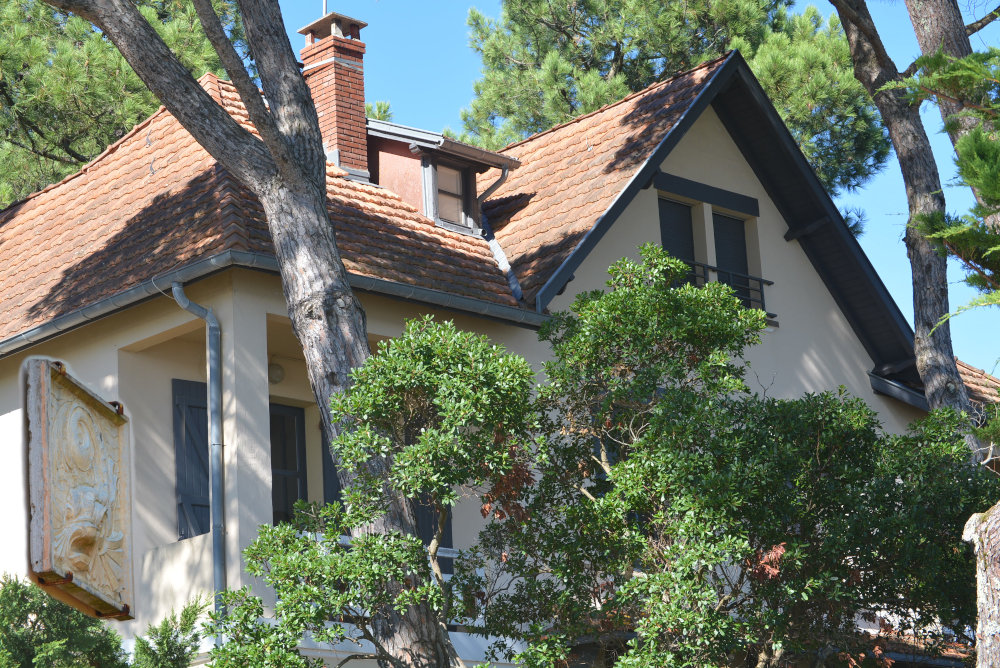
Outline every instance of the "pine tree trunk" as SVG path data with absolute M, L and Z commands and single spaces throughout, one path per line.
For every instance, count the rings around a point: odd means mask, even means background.
M 1000 668 L 1000 564 L 998 560 L 1000 545 L 1000 503 L 985 513 L 973 515 L 967 524 L 963 537 L 974 544 L 977 558 L 977 612 L 978 616 L 976 657 L 978 668 Z M 906 4 L 921 51 L 926 56 L 940 50 L 951 57 L 962 58 L 971 54 L 972 49 L 960 8 L 955 0 L 906 0 Z M 958 117 L 955 126 L 950 129 L 949 135 L 954 147 L 958 139 L 977 125 L 972 117 Z M 937 104 L 944 123 L 963 109 L 958 102 L 945 98 L 937 98 Z M 1000 229 L 1000 215 L 988 217 L 987 223 Z M 973 189 L 976 200 L 981 202 L 978 192 Z
M 974 544 L 976 556 L 977 597 L 979 613 L 976 634 L 976 668 L 1000 668 L 1000 561 L 997 557 L 1000 552 L 1000 503 L 983 513 L 973 515 L 966 524 L 963 534 L 963 539 Z
M 346 270 L 339 255 L 326 206 L 326 159 L 314 105 L 287 38 L 276 0 L 239 0 L 241 15 L 267 104 L 222 30 L 208 0 L 193 0 L 207 35 L 226 67 L 260 136 L 249 134 L 201 88 L 129 0 L 45 0 L 48 4 L 76 14 L 98 26 L 118 48 L 142 80 L 189 133 L 238 180 L 255 193 L 262 204 L 271 233 L 293 330 L 303 347 L 310 382 L 322 419 L 324 438 L 336 433 L 327 408 L 333 395 L 349 387 L 350 370 L 362 364 L 369 354 L 364 312 L 349 286 Z M 449 640 L 429 605 L 419 605 L 375 619 L 376 635 L 391 656 L 388 665 L 421 668 L 447 668 Z M 390 511 L 374 530 L 417 534 L 413 503 L 398 494 L 387 494 Z M 375 459 L 368 463 L 373 472 L 384 477 L 387 461 Z M 337 470 L 343 487 L 353 482 L 344 470 Z
M 922 54 L 929 55 L 941 50 L 946 54 L 955 58 L 962 58 L 972 53 L 972 47 L 960 9 L 955 0 L 905 0 L 910 17 Z M 948 131 L 953 147 L 960 137 L 971 131 L 979 124 L 974 118 L 967 116 L 954 117 L 956 124 Z M 962 105 L 954 100 L 940 97 L 936 100 L 943 122 L 947 122 L 962 110 Z M 994 228 L 1000 229 L 1000 215 L 992 215 L 986 221 Z M 978 202 L 983 203 L 976 189 L 971 189 Z
M 848 38 L 856 77 L 872 96 L 887 128 L 901 168 L 906 189 L 910 220 L 905 237 L 912 276 L 916 362 L 930 408 L 949 407 L 968 412 L 970 407 L 966 389 L 958 373 L 953 354 L 949 323 L 945 323 L 935 329 L 941 317 L 949 313 L 947 262 L 915 228 L 913 222 L 923 216 L 944 215 L 945 205 L 939 175 L 929 141 L 920 117 L 918 106 L 910 104 L 900 90 L 881 90 L 884 85 L 900 79 L 899 72 L 886 53 L 864 0 L 835 0 L 835 4 Z M 979 456 L 978 442 L 971 438 L 969 444 L 975 458 Z

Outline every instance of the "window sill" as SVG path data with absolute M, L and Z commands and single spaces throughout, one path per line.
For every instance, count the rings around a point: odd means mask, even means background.
M 481 236 L 481 231 L 479 228 L 466 226 L 446 221 L 439 219 L 435 219 L 435 226 L 460 234 L 477 237 Z

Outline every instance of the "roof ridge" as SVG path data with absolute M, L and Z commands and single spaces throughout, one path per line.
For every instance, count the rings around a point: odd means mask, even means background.
M 679 72 L 666 79 L 654 83 L 641 90 L 633 92 L 626 96 L 592 111 L 580 115 L 525 138 L 507 145 L 495 152 L 501 153 L 573 124 L 603 112 L 613 107 L 623 104 L 636 97 L 648 94 L 654 90 L 671 84 L 680 78 L 688 76 L 701 69 L 705 69 L 729 58 L 734 51 L 730 50 L 718 57 L 704 62 L 690 69 Z
M 6 207 L 0 210 L 0 218 L 6 212 L 14 207 L 21 205 L 88 173 L 95 164 L 116 151 L 123 143 L 132 138 L 143 129 L 164 113 L 169 113 L 162 103 L 157 109 L 143 120 L 134 125 L 132 129 L 127 132 L 79 169 L 60 180 L 49 184 L 37 191 L 31 193 L 19 200 L 13 202 Z M 221 107 L 221 92 L 219 88 L 220 78 L 209 70 L 196 80 Z M 209 87 L 214 85 L 217 94 L 213 95 Z

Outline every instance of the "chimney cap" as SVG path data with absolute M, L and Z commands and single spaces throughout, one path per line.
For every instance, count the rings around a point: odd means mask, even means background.
M 364 22 L 335 12 L 331 12 L 302 28 L 296 32 L 306 36 L 312 35 L 314 40 L 323 39 L 332 35 L 350 38 L 352 33 L 351 26 L 356 24 L 358 33 L 369 24 Z

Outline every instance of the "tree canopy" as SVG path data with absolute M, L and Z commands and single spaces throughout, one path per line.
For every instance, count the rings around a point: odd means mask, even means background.
M 475 99 L 463 113 L 464 139 L 495 149 L 612 102 L 734 48 L 740 49 L 821 179 L 832 193 L 857 187 L 882 168 L 888 156 L 888 140 L 868 95 L 853 77 L 846 40 L 836 18 L 824 19 L 813 6 L 800 15 L 789 15 L 784 0 L 725 0 L 721 2 L 649 3 L 636 0 L 588 0 L 583 2 L 553 3 L 538 0 L 506 0 L 499 19 L 489 19 L 475 9 L 470 10 L 471 44 L 483 59 L 483 78 L 475 84 Z
M 85 20 L 53 8 L 38 0 L 22 0 L 4 3 L 0 11 L 0 30 L 4 34 L 0 53 L 0 208 L 80 169 L 160 105 L 107 37 Z M 141 0 L 136 4 L 168 45 L 178 53 L 185 67 L 196 77 L 210 71 L 221 75 L 225 70 L 203 32 L 192 4 L 181 0 Z M 242 29 L 234 0 L 216 0 L 215 4 L 232 38 L 242 41 Z
M 542 413 L 554 421 L 530 463 L 536 479 L 522 489 L 522 517 L 492 521 L 458 575 L 469 600 L 479 600 L 485 633 L 528 643 L 519 653 L 503 640 L 496 649 L 530 666 L 550 666 L 568 658 L 570 648 L 616 658 L 616 665 L 782 665 L 796 654 L 872 651 L 871 640 L 856 632 L 859 615 L 899 632 L 921 634 L 942 624 L 961 633 L 975 617 L 972 551 L 960 541 L 965 516 L 995 495 L 997 483 L 986 471 L 968 466 L 961 417 L 953 412 L 936 413 L 904 435 L 885 434 L 871 408 L 840 391 L 785 400 L 750 395 L 743 383 L 740 356 L 764 325 L 762 312 L 745 311 L 725 285 L 681 286 L 687 268 L 648 246 L 643 264 L 623 261 L 613 267 L 609 291 L 581 295 L 568 313 L 557 317 L 545 333 L 554 351 L 541 392 Z
M 742 355 L 764 328 L 764 313 L 745 309 L 727 285 L 685 286 L 686 265 L 646 246 L 643 262 L 621 261 L 612 268 L 609 290 L 580 295 L 568 313 L 557 314 L 542 334 L 554 350 L 540 384 L 525 361 L 447 323 L 417 320 L 353 374 L 355 384 L 333 401 L 334 417 L 352 426 L 334 441 L 334 452 L 359 477 L 342 504 L 305 510 L 301 526 L 265 527 L 246 555 L 249 569 L 276 589 L 275 621 L 262 620 L 264 604 L 247 590 L 232 594 L 230 612 L 218 627 L 231 641 L 216 651 L 216 665 L 311 665 L 296 649 L 304 631 L 320 642 L 369 640 L 385 663 L 402 666 L 377 644 L 368 612 L 426 601 L 434 611 L 440 631 L 450 622 L 493 639 L 494 655 L 536 668 L 612 659 L 620 666 L 779 665 L 803 653 L 873 652 L 873 641 L 856 630 L 859 616 L 894 632 L 920 634 L 945 626 L 963 632 L 976 614 L 971 551 L 960 539 L 962 520 L 997 492 L 994 477 L 968 465 L 960 415 L 937 412 L 904 435 L 886 434 L 870 407 L 841 391 L 781 400 L 751 395 L 743 381 Z M 460 553 L 452 578 L 444 577 L 438 552 L 446 521 L 461 500 L 478 506 L 487 523 L 475 544 Z M 431 509 L 430 536 L 356 532 L 390 510 L 387 488 Z M 446 634 L 440 634 L 440 665 L 460 665 Z M 377 475 L 358 467 L 377 453 L 388 466 Z M 328 625 L 329 618 L 350 621 L 352 626 Z
M 275 625 L 262 620 L 263 603 L 247 589 L 230 594 L 228 615 L 218 618 L 218 628 L 230 641 L 213 652 L 215 667 L 322 665 L 301 655 L 297 647 L 304 631 L 318 642 L 356 642 L 359 656 L 372 656 L 362 647 L 365 640 L 374 646 L 374 657 L 392 667 L 461 665 L 447 632 L 447 623 L 464 616 L 464 608 L 446 576 L 438 553 L 454 506 L 467 496 L 496 501 L 509 481 L 526 475 L 522 458 L 534 422 L 531 367 L 521 358 L 506 353 L 483 336 L 457 330 L 451 322 L 436 323 L 429 317 L 409 322 L 401 336 L 385 343 L 379 352 L 351 374 L 355 384 L 333 400 L 333 417 L 347 428 L 333 441 L 333 450 L 341 465 L 357 475 L 354 485 L 345 490 L 344 504 L 299 509 L 300 531 L 290 525 L 261 528 L 260 536 L 245 553 L 249 573 L 262 577 L 276 591 Z M 417 601 L 428 604 L 434 612 L 433 637 L 423 639 L 435 648 L 433 662 L 401 661 L 379 642 L 373 620 Z M 390 511 L 386 489 L 405 495 L 429 513 L 425 538 L 401 532 L 371 534 L 363 529 Z M 388 464 L 377 475 L 364 465 L 376 456 Z M 352 622 L 352 626 L 326 624 L 331 618 Z M 354 535 L 350 544 L 340 537 Z
M 971 211 L 957 214 L 924 217 L 922 229 L 960 261 L 966 270 L 966 281 L 982 294 L 961 309 L 978 306 L 1000 306 L 1000 230 L 996 229 L 994 217 L 1000 214 L 1000 139 L 997 132 L 1000 127 L 1000 49 L 991 48 L 962 58 L 952 57 L 940 51 L 917 60 L 918 72 L 903 84 L 911 93 L 916 101 L 932 98 L 942 98 L 953 102 L 962 110 L 946 121 L 946 129 L 958 136 L 955 145 L 959 178 L 976 192 L 978 201 Z M 962 122 L 967 126 L 966 132 L 956 132 Z
M 33 584 L 5 575 L 0 580 L 0 668 L 85 668 L 93 666 L 104 668 L 186 668 L 197 655 L 201 638 L 199 619 L 206 605 L 201 601 L 189 602 L 178 615 L 172 614 L 157 624 L 148 626 L 145 637 L 136 637 L 134 660 L 129 662 L 118 634 L 101 620 L 89 617 L 54 599 Z
M 6 575 L 0 581 L 0 668 L 32 668 L 36 666 L 64 666 L 71 668 L 90 666 L 105 666 L 109 668 L 123 668 L 127 666 L 119 635 L 97 619 L 90 618 L 53 599 L 36 586 Z

